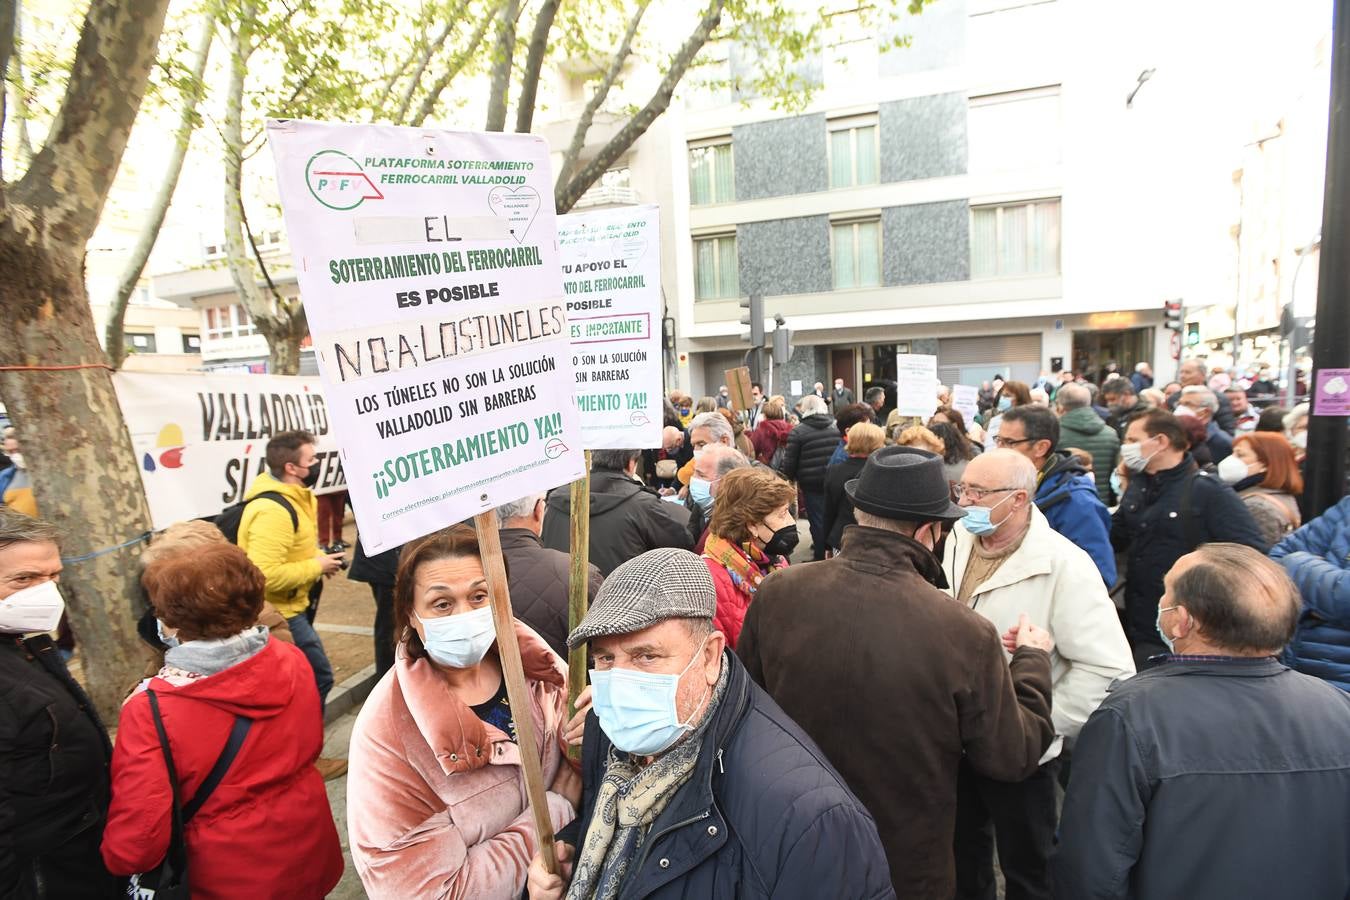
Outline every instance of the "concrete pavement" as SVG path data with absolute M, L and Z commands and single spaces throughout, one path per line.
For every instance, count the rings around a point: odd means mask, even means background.
M 334 890 L 328 895 L 330 900 L 364 900 L 367 896 L 352 864 L 349 848 L 346 815 L 346 801 L 347 775 L 326 782 L 328 797 L 339 835 L 344 858 L 344 870 L 342 879 Z M 334 720 L 325 727 L 325 742 L 322 755 L 326 757 L 347 758 L 351 735 L 360 707 L 359 705 Z

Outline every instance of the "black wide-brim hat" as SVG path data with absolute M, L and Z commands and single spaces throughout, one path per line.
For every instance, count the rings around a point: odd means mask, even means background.
M 869 456 L 859 477 L 845 483 L 844 489 L 856 508 L 883 518 L 913 521 L 957 520 L 967 515 L 963 508 L 952 502 L 950 489 L 941 457 L 921 449 L 903 446 L 888 446 L 877 450 Z

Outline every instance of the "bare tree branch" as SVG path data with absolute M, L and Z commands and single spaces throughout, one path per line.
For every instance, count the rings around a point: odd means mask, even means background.
M 192 58 L 191 79 L 183 103 L 178 125 L 174 133 L 171 154 L 162 180 L 134 246 L 121 274 L 105 325 L 105 350 L 113 368 L 120 368 L 126 356 L 123 335 L 123 327 L 128 303 L 140 279 L 148 258 L 152 251 L 174 194 L 197 120 L 196 109 L 205 93 L 203 78 L 215 29 L 215 17 L 207 12 Z
M 517 107 L 516 133 L 525 133 L 531 130 L 537 95 L 538 83 L 548 43 L 548 39 L 560 4 L 559 0 L 544 0 L 537 15 L 528 48 L 525 67 L 521 77 L 521 92 Z
M 516 40 L 516 24 L 521 5 L 520 0 L 507 0 L 498 17 L 497 35 L 494 44 L 485 130 L 499 132 L 504 130 L 506 118 L 510 79 Z
M 473 58 L 500 6 L 501 2 L 486 12 L 474 31 L 465 47 L 449 60 L 441 74 L 424 96 L 417 112 L 407 124 L 413 127 L 420 127 L 435 109 L 441 94 L 451 81 Z
M 448 18 L 442 29 L 435 39 L 426 46 L 417 65 L 402 92 L 397 111 L 391 120 L 396 124 L 401 124 L 408 113 L 415 92 L 426 69 L 434 55 L 441 49 L 451 33 L 456 17 L 452 16 Z M 378 113 L 381 106 L 377 106 L 374 112 Z
M 652 0 L 642 0 L 630 20 L 620 45 L 612 59 L 609 69 L 585 106 L 574 130 L 572 138 L 560 164 L 554 192 L 563 188 L 578 159 L 595 115 L 603 103 L 622 71 L 625 61 L 631 53 L 632 44 L 643 15 Z
M 558 213 L 568 212 L 581 196 L 652 124 L 668 107 L 674 91 L 687 70 L 717 28 L 723 13 L 725 0 L 712 0 L 699 22 L 669 64 L 665 76 L 645 106 L 635 114 L 605 146 L 562 188 L 555 188 L 555 205 Z

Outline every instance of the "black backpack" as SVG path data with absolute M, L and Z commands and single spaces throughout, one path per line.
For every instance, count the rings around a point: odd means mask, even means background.
M 227 507 L 215 518 L 214 523 L 231 543 L 238 544 L 239 530 L 245 508 L 251 501 L 266 498 L 281 505 L 289 513 L 294 531 L 298 531 L 299 527 L 298 513 L 288 499 L 279 492 L 265 491 L 249 499 Z

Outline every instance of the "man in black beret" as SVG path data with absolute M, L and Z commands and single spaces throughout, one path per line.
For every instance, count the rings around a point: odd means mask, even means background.
M 920 449 L 885 447 L 870 456 L 858 479 L 845 483 L 859 523 L 844 530 L 841 553 L 833 559 L 783 569 L 764 579 L 749 609 L 736 651 L 750 674 L 816 742 L 876 820 L 898 896 L 951 897 L 955 891 L 953 840 L 959 766 L 964 757 L 982 776 L 1016 782 L 1032 774 L 1054 737 L 1051 710 L 1050 635 L 1023 617 L 1002 639 L 990 622 L 941 591 L 947 585 L 936 549 L 964 510 L 952 502 L 940 457 Z M 1003 645 L 1012 651 L 1011 663 L 1004 660 Z

